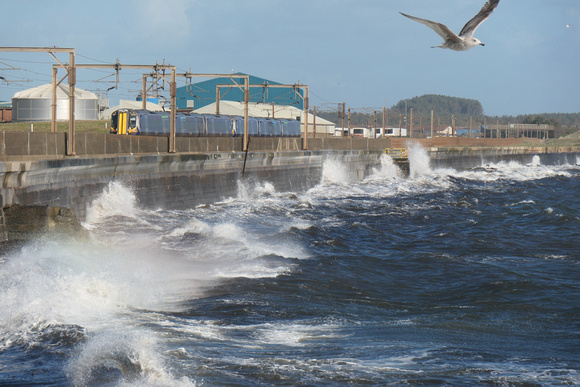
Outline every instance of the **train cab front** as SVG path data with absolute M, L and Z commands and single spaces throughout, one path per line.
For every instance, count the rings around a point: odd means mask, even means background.
M 110 134 L 119 134 L 124 135 L 129 134 L 134 135 L 138 135 L 139 133 L 137 114 L 133 111 L 124 109 L 120 109 L 112 113 L 111 117 L 111 121 Z
M 110 134 L 118 134 L 119 116 L 119 110 L 112 112 L 111 117 L 111 123 L 110 130 Z

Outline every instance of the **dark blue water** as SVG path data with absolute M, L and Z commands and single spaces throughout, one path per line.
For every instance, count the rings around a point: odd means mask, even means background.
M 41 238 L 0 259 L 0 384 L 77 385 L 365 385 L 408 384 L 463 385 L 580 385 L 580 166 L 501 163 L 466 171 L 432 170 L 421 153 L 412 158 L 412 177 L 402 178 L 386 158 L 383 168 L 362 182 L 352 179 L 343 165 L 327 161 L 322 183 L 306 193 L 279 193 L 268 182 L 241 183 L 238 198 L 186 211 L 142 210 L 129 188 L 114 183 L 92 207 L 85 225 L 89 231 L 88 239 Z

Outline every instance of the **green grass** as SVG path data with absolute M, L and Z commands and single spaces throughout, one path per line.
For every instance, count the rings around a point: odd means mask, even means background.
M 33 122 L 35 123 L 25 122 L 14 123 L 8 122 L 10 123 L 0 123 L 0 131 L 31 131 L 31 125 L 33 125 L 33 131 L 38 132 L 51 132 L 51 122 Z M 75 121 L 75 132 L 81 132 L 104 133 L 109 133 L 110 120 L 96 120 L 94 121 Z M 69 129 L 68 121 L 64 122 L 59 121 L 57 124 L 57 132 L 67 132 Z

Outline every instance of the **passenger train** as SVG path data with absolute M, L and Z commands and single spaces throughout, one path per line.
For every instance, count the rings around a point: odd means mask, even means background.
M 176 116 L 175 129 L 176 136 L 187 136 L 191 137 L 204 136 L 244 136 L 244 117 L 238 116 L 216 115 L 178 112 Z M 120 109 L 112 112 L 110 133 L 115 134 L 144 135 L 164 136 L 170 134 L 170 112 L 154 112 L 146 110 Z M 248 134 L 252 136 L 301 137 L 300 121 L 291 119 L 280 119 L 248 117 Z

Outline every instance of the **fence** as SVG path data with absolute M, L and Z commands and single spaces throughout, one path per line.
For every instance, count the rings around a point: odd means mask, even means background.
M 484 147 L 519 146 L 525 143 L 540 143 L 542 140 L 526 138 L 473 138 L 457 137 L 409 138 L 346 138 L 330 137 L 328 138 L 309 138 L 308 143 L 308 150 L 351 150 L 382 151 L 386 148 L 405 148 L 412 142 L 418 143 L 425 147 Z M 168 153 L 169 147 L 168 137 L 140 136 L 127 136 L 91 133 L 77 133 L 75 137 L 76 156 L 128 154 L 157 154 Z M 48 157 L 53 158 L 62 158 L 66 156 L 67 132 L 48 133 L 44 132 L 0 132 L 0 159 L 16 159 L 24 156 L 36 158 Z M 176 142 L 176 153 L 186 153 L 242 152 L 242 137 L 177 137 Z M 252 137 L 249 146 L 249 151 L 303 151 L 303 138 Z

